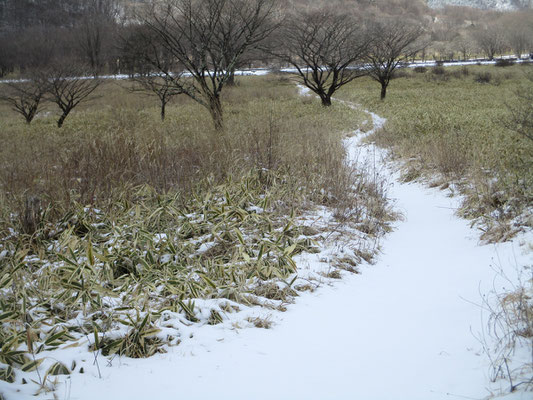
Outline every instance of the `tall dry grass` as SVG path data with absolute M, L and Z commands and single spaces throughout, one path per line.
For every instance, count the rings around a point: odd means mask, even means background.
M 333 202 L 345 193 L 350 174 L 343 162 L 344 150 L 340 141 L 340 132 L 352 129 L 358 125 L 362 116 L 340 106 L 326 113 L 318 104 L 305 104 L 298 98 L 293 83 L 269 76 L 265 78 L 242 78 L 238 86 L 227 91 L 224 100 L 227 130 L 222 134 L 214 131 L 204 110 L 186 99 L 180 99 L 171 105 L 165 123 L 157 121 L 157 100 L 144 96 L 135 95 L 110 82 L 99 89 L 97 98 L 73 115 L 62 129 L 54 128 L 52 114 L 41 117 L 30 126 L 24 126 L 14 113 L 0 123 L 0 141 L 4 144 L 0 149 L 0 186 L 4 199 L 4 206 L 20 215 L 29 197 L 39 198 L 44 208 L 51 207 L 50 217 L 62 215 L 73 203 L 107 208 L 132 187 L 148 184 L 160 192 L 179 191 L 183 197 L 206 186 L 219 184 L 230 178 L 237 180 L 251 171 L 266 179 L 271 171 L 282 171 L 293 195 L 324 203 Z M 50 106 L 47 112 L 54 114 Z

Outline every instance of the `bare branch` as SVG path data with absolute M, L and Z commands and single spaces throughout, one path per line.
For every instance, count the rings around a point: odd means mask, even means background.
M 426 47 L 426 44 L 417 42 L 425 30 L 419 25 L 406 22 L 400 19 L 383 19 L 385 20 L 375 21 L 369 30 L 372 37 L 372 43 L 366 58 L 368 75 L 381 84 L 381 99 L 385 100 L 387 88 L 393 76 L 394 71 L 409 59 Z

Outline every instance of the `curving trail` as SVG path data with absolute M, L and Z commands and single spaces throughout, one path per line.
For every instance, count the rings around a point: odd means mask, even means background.
M 59 388 L 58 398 L 83 399 L 263 399 L 339 399 L 384 400 L 481 399 L 490 394 L 487 358 L 481 352 L 481 345 L 471 332 L 478 334 L 484 325 L 481 321 L 481 309 L 473 303 L 480 303 L 480 294 L 493 289 L 495 272 L 492 266 L 504 268 L 512 274 L 519 259 L 528 260 L 516 242 L 493 246 L 479 246 L 474 231 L 454 215 L 457 200 L 447 198 L 443 192 L 427 189 L 417 184 L 402 184 L 395 180 L 389 191 L 405 218 L 383 242 L 383 252 L 376 265 L 363 267 L 361 275 L 347 276 L 334 287 L 326 287 L 313 294 L 304 295 L 281 317 L 283 321 L 269 330 L 246 329 L 225 339 L 223 344 L 194 350 L 194 355 L 185 356 L 178 350 L 146 360 L 117 360 L 112 368 L 103 368 L 104 379 L 79 374 L 71 376 L 71 384 Z M 382 169 L 397 178 L 392 169 L 388 169 L 384 152 L 371 145 L 360 145 L 358 136 L 345 140 L 350 160 Z M 376 130 L 386 122 L 377 115 L 369 113 Z

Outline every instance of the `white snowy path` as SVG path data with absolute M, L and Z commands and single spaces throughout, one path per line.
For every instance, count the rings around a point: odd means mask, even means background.
M 516 243 L 493 246 L 478 246 L 475 232 L 453 214 L 455 200 L 447 198 L 443 192 L 427 189 L 417 184 L 393 183 L 390 194 L 406 217 L 385 240 L 377 265 L 364 267 L 361 275 L 347 275 L 333 287 L 323 287 L 315 293 L 301 296 L 282 317 L 282 322 L 269 329 L 245 329 L 227 336 L 217 345 L 194 349 L 194 356 L 177 346 L 168 353 L 145 360 L 114 360 L 112 369 L 101 364 L 104 380 L 88 374 L 72 374 L 68 386 L 59 386 L 58 399 L 236 399 L 342 399 L 381 400 L 398 399 L 415 400 L 481 398 L 489 396 L 488 363 L 471 331 L 478 333 L 482 328 L 480 308 L 468 301 L 480 303 L 480 290 L 487 291 L 492 288 L 495 273 L 490 265 L 497 265 L 513 271 L 521 250 Z M 377 157 L 376 164 L 382 166 L 381 152 L 369 146 L 358 151 L 357 138 L 347 140 L 351 157 Z M 384 121 L 373 115 L 377 126 Z M 520 398 L 532 398 L 523 393 Z

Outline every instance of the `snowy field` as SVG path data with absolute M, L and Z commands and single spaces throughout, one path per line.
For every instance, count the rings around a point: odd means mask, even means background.
M 403 217 L 396 225 L 395 231 L 386 237 L 376 264 L 363 266 L 358 274 L 345 273 L 342 280 L 326 279 L 316 291 L 302 295 L 283 313 L 271 310 L 262 316 L 272 322 L 271 329 L 257 329 L 246 326 L 237 320 L 188 332 L 190 340 L 148 359 L 115 358 L 110 360 L 100 356 L 94 364 L 92 354 L 80 348 L 71 348 L 73 359 L 88 358 L 92 366 L 81 373 L 57 377 L 56 393 L 41 393 L 40 398 L 82 400 L 107 399 L 306 399 L 422 400 L 455 399 L 480 399 L 508 390 L 509 383 L 502 379 L 492 382 L 491 364 L 483 349 L 483 342 L 492 343 L 487 331 L 488 313 L 483 306 L 484 297 L 490 303 L 490 294 L 503 292 L 528 271 L 520 269 L 527 265 L 531 274 L 532 254 L 526 243 L 533 243 L 532 233 L 521 235 L 509 243 L 482 246 L 478 245 L 478 233 L 470 228 L 468 222 L 453 215 L 461 199 L 447 197 L 447 192 L 427 188 L 417 183 L 401 184 L 393 165 L 388 164 L 386 153 L 370 144 L 361 144 L 362 133 L 356 133 L 345 141 L 350 161 L 391 177 L 389 193 Z M 344 251 L 341 245 L 333 245 L 318 255 L 310 254 L 294 258 L 302 275 L 321 270 L 335 251 Z M 13 392 L 13 386 L 5 390 L 6 399 L 32 399 L 34 392 L 18 386 L 19 392 Z M 527 347 L 520 347 L 514 357 L 515 361 L 531 359 Z M 369 112 L 375 129 L 379 129 L 386 121 Z M 532 399 L 531 394 L 517 393 L 507 398 Z

